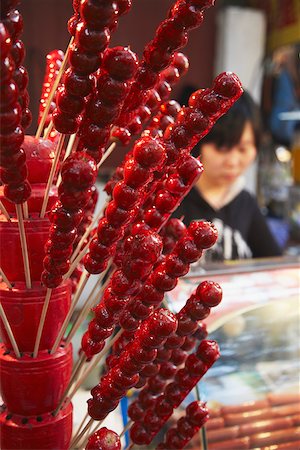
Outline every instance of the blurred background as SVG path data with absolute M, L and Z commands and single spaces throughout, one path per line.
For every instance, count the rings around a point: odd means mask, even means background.
M 299 58 L 300 44 L 300 0 L 218 0 L 214 8 L 208 9 L 205 14 L 205 20 L 201 28 L 191 32 L 188 44 L 184 51 L 190 62 L 190 68 L 187 74 L 174 89 L 173 98 L 186 105 L 188 91 L 210 87 L 214 76 L 224 70 L 229 70 L 237 73 L 245 87 L 260 105 L 264 123 L 264 134 L 258 160 L 247 173 L 247 188 L 257 196 L 260 205 L 277 240 L 286 253 L 292 255 L 300 255 L 300 62 Z M 26 63 L 30 78 L 29 91 L 31 100 L 30 107 L 33 114 L 33 121 L 29 132 L 33 134 L 36 128 L 39 101 L 44 74 L 46 53 L 54 49 L 66 49 L 70 37 L 66 25 L 73 12 L 72 0 L 27 0 L 19 6 L 24 19 L 24 33 L 22 37 L 27 50 Z M 173 2 L 169 0 L 134 1 L 131 12 L 122 18 L 112 40 L 111 45 L 128 45 L 141 57 L 145 43 L 152 39 L 156 28 L 165 17 L 170 6 Z M 108 178 L 114 167 L 120 163 L 127 149 L 119 147 L 107 160 L 100 175 L 100 183 Z

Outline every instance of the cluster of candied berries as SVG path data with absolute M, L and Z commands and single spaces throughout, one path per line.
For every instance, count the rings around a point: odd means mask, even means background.
M 64 134 L 72 134 L 77 131 L 81 120 L 81 115 L 85 108 L 85 98 L 92 93 L 95 83 L 94 73 L 99 69 L 101 62 L 102 54 L 109 44 L 111 32 L 116 28 L 118 22 L 119 14 L 118 6 L 116 2 L 111 0 L 106 0 L 100 3 L 93 2 L 92 0 L 85 0 L 80 2 L 76 1 L 73 3 L 75 12 L 73 18 L 69 24 L 69 30 L 74 37 L 74 41 L 69 52 L 69 62 L 70 66 L 64 77 L 64 86 L 60 89 L 57 99 L 57 107 L 53 114 L 53 119 L 56 130 Z M 120 12 L 124 13 L 128 11 L 131 5 L 129 1 L 120 3 L 121 7 Z
M 23 28 L 23 22 L 22 17 L 19 12 L 15 8 L 19 1 L 5 0 L 1 3 L 1 16 L 0 31 L 1 49 L 0 62 L 1 66 L 0 71 L 1 78 L 0 117 L 0 125 L 1 133 L 0 137 L 1 159 L 1 180 L 4 185 L 4 191 L 6 198 L 15 203 L 23 203 L 29 198 L 31 191 L 27 178 L 26 156 L 24 150 L 20 148 L 24 139 L 24 129 L 31 123 L 31 114 L 28 108 L 29 98 L 27 90 L 28 80 L 28 75 L 26 70 L 22 64 L 24 60 L 25 52 L 23 43 L 19 38 Z
M 138 445 L 148 445 L 173 413 L 174 409 L 178 407 L 211 366 L 219 357 L 219 349 L 216 341 L 203 340 L 199 345 L 195 353 L 190 354 L 185 361 L 184 367 L 178 370 L 174 377 L 174 381 L 171 381 L 165 388 L 164 392 L 155 399 L 154 404 L 147 408 L 143 417 L 134 422 L 130 430 L 130 435 L 132 442 Z
M 98 163 L 101 159 L 110 138 L 110 132 L 111 124 L 116 122 L 121 111 L 122 106 L 130 88 L 131 81 L 136 71 L 138 63 L 137 57 L 129 48 L 119 47 L 105 50 L 101 65 L 101 69 L 96 78 L 97 85 L 87 104 L 82 123 L 79 130 L 80 141 L 79 142 L 79 148 L 85 149 L 95 160 Z
M 180 367 L 186 360 L 188 356 L 188 352 L 193 349 L 197 341 L 205 338 L 207 334 L 205 326 L 198 324 L 198 321 L 203 320 L 209 315 L 210 308 L 219 304 L 222 298 L 222 292 L 220 287 L 217 283 L 209 282 L 203 282 L 198 287 L 195 293 L 191 295 L 186 305 L 176 316 L 178 322 L 178 326 L 176 332 L 168 338 L 164 345 L 158 352 L 156 360 L 150 365 L 145 367 L 140 375 L 143 377 L 143 384 L 140 381 L 140 386 L 147 384 L 145 388 L 141 390 L 137 399 L 130 406 L 128 412 L 129 417 L 133 420 L 140 420 L 144 415 L 145 409 L 153 406 L 158 395 L 162 394 L 169 379 L 173 379 Z
M 87 331 L 84 335 L 82 341 L 82 348 L 88 358 L 101 351 L 105 344 L 105 339 L 112 334 L 119 319 L 121 313 L 130 299 L 139 293 L 146 278 L 152 270 L 162 251 L 162 242 L 159 236 L 155 232 L 147 231 L 130 237 L 127 241 L 126 246 L 127 256 L 122 267 L 114 272 L 108 285 L 103 294 L 102 300 L 95 310 L 95 317 L 90 323 Z
M 107 265 L 108 261 L 113 255 L 117 241 L 123 237 L 125 228 L 133 219 L 137 213 L 143 198 L 143 192 L 145 185 L 151 181 L 153 177 L 153 171 L 158 169 L 162 166 L 165 156 L 164 148 L 158 141 L 150 137 L 143 137 L 136 142 L 133 151 L 133 157 L 126 162 L 124 169 L 124 180 L 120 181 L 115 187 L 113 191 L 113 200 L 110 201 L 105 210 L 105 217 L 100 220 L 97 231 L 97 240 L 90 245 L 90 252 L 84 257 L 84 264 L 87 271 L 94 274 L 103 272 Z
M 175 315 L 169 311 L 164 309 L 158 309 L 146 320 L 143 323 L 137 332 L 134 341 L 128 345 L 120 357 L 118 363 L 108 371 L 106 375 L 102 377 L 99 384 L 91 390 L 92 399 L 88 400 L 88 409 L 90 416 L 96 420 L 103 420 L 109 412 L 116 408 L 120 400 L 127 392 L 131 387 L 135 386 L 139 379 L 139 371 L 147 364 L 154 360 L 157 354 L 157 350 L 177 328 L 177 321 Z
M 175 52 L 182 48 L 187 44 L 188 36 L 188 31 L 199 26 L 203 20 L 203 11 L 207 8 L 213 5 L 213 0 L 208 1 L 193 0 L 189 0 L 185 2 L 178 0 L 172 9 L 170 9 L 168 18 L 162 22 L 156 31 L 154 40 L 147 44 L 143 53 L 143 59 L 140 64 L 136 76 L 135 81 L 125 102 L 119 122 L 121 126 L 129 122 L 132 117 L 136 116 L 136 109 L 145 103 L 147 99 L 147 92 L 155 86 L 159 80 L 159 74 L 170 65 Z
M 73 244 L 77 235 L 77 228 L 83 216 L 83 209 L 90 199 L 97 174 L 97 170 L 95 162 L 90 156 L 83 152 L 77 152 L 69 157 L 63 165 L 61 174 L 62 180 L 58 190 L 60 199 L 50 213 L 49 217 L 51 224 L 48 241 L 46 242 L 45 249 L 46 255 L 43 262 L 44 266 L 44 270 L 41 278 L 44 285 L 49 288 L 53 288 L 57 286 L 61 283 L 63 275 L 68 271 L 70 264 L 69 259 L 73 251 Z

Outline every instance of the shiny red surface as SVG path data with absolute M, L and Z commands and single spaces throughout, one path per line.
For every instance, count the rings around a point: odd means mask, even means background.
M 20 449 L 21 450 L 68 450 L 72 433 L 72 404 L 70 403 L 67 407 L 61 410 L 56 417 L 49 413 L 38 416 L 26 417 L 9 413 L 7 409 L 0 414 L 0 446 L 2 450 Z
M 72 367 L 72 346 L 63 347 L 59 347 L 55 354 L 50 355 L 48 351 L 43 351 L 39 352 L 37 358 L 33 358 L 31 354 L 26 353 L 18 360 L 13 352 L 8 352 L 3 343 L 0 347 L 0 387 L 1 395 L 5 404 L 10 412 L 21 415 L 36 415 L 54 411 L 58 405 L 70 379 Z
M 18 224 L 14 219 L 10 222 L 3 220 L 3 216 L 0 216 L 0 233 L 1 237 L 0 242 L 0 265 L 5 274 L 10 282 L 21 281 L 25 281 L 24 271 L 21 247 L 19 233 Z M 44 245 L 48 237 L 50 224 L 48 218 L 41 219 L 36 215 L 35 217 L 31 217 L 31 221 L 24 221 L 28 252 L 31 278 L 32 281 L 40 281 L 41 273 L 43 269 Z
M 5 283 L 0 283 L 0 301 L 7 317 L 20 352 L 33 352 L 39 322 L 46 293 L 46 289 L 41 287 L 39 282 L 33 283 L 32 289 L 27 290 L 24 282 L 16 282 L 12 290 L 8 289 Z M 47 313 L 40 344 L 40 350 L 47 350 L 51 349 L 69 309 L 71 300 L 71 284 L 68 280 L 57 288 L 53 289 Z M 0 318 L 0 331 L 1 339 L 8 349 L 13 349 L 4 326 Z

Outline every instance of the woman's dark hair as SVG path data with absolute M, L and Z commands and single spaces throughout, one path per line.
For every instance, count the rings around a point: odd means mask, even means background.
M 229 149 L 236 145 L 240 141 L 246 122 L 250 122 L 253 128 L 256 147 L 259 148 L 261 133 L 261 116 L 259 108 L 247 91 L 245 91 L 240 98 L 225 115 L 218 120 L 211 130 L 200 142 L 193 151 L 193 156 L 198 156 L 199 152 L 199 144 L 201 149 L 201 145 L 205 143 L 214 143 L 218 148 Z M 178 99 L 181 105 L 188 105 L 188 100 L 190 96 L 197 88 L 191 85 L 186 85 L 182 91 L 179 99 Z
M 250 122 L 253 128 L 256 147 L 259 147 L 261 131 L 261 123 L 260 112 L 258 107 L 247 92 L 244 92 L 240 98 L 225 115 L 218 120 L 211 130 L 200 142 L 200 146 L 205 143 L 214 143 L 216 147 L 228 149 L 238 144 L 242 135 L 246 122 Z

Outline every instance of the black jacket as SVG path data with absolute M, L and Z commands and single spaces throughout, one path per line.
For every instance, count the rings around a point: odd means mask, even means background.
M 211 221 L 217 226 L 219 234 L 218 240 L 214 247 L 206 253 L 205 261 L 214 260 L 223 260 L 266 257 L 277 256 L 281 255 L 281 251 L 272 235 L 263 215 L 262 214 L 254 197 L 248 191 L 243 190 L 227 204 L 218 210 L 216 210 L 207 203 L 201 196 L 197 189 L 194 187 L 175 212 L 176 217 L 184 216 L 184 223 L 189 224 L 191 220 L 199 219 L 203 219 Z

